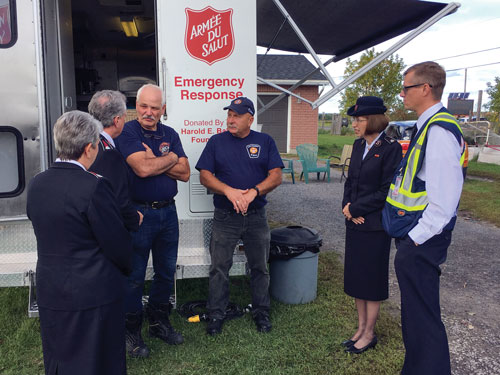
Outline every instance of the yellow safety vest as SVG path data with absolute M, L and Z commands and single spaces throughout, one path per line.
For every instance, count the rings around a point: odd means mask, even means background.
M 416 224 L 428 204 L 427 192 L 425 189 L 425 182 L 420 180 L 416 177 L 423 163 L 427 141 L 427 136 L 430 126 L 437 125 L 441 126 L 453 133 L 462 147 L 462 152 L 460 162 L 462 167 L 465 159 L 465 143 L 463 140 L 463 133 L 455 118 L 450 114 L 446 112 L 439 112 L 429 119 L 417 135 L 417 139 L 413 141 L 405 157 L 402 161 L 392 182 L 386 200 L 386 205 L 383 212 L 383 222 L 384 228 L 392 237 L 402 237 L 408 233 Z

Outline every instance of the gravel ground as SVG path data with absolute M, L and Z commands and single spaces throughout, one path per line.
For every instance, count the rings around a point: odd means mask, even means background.
M 441 290 L 441 304 L 443 320 L 447 330 L 451 355 L 452 371 L 453 375 L 500 375 L 500 231 L 498 227 L 459 215 L 446 263 L 442 265 Z M 307 186 L 303 181 L 292 184 L 289 176 L 284 178 L 282 185 L 268 196 L 268 216 L 270 220 L 285 224 L 296 224 L 316 229 L 324 239 L 321 251 L 335 251 L 343 257 L 345 242 L 345 227 L 341 207 L 343 184 L 339 183 L 340 175 L 333 171 L 331 182 L 311 180 Z M 394 246 L 391 252 L 390 273 L 390 295 L 389 302 L 392 306 L 395 316 L 399 318 L 400 300 L 399 291 L 393 265 L 395 250 Z

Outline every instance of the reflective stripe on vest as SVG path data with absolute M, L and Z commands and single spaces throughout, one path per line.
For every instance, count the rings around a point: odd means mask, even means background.
M 406 211 L 423 211 L 426 207 L 428 203 L 427 191 L 414 191 L 413 186 L 418 167 L 423 162 L 423 158 L 425 154 L 425 150 L 423 150 L 429 127 L 435 122 L 443 122 L 450 123 L 457 127 L 463 136 L 463 133 L 455 118 L 451 114 L 444 112 L 439 112 L 432 117 L 424 128 L 407 156 L 407 162 L 404 171 L 398 175 L 390 186 L 389 192 L 386 200 L 390 205 Z M 460 162 L 462 167 L 465 159 L 465 143 L 462 138 L 462 152 Z

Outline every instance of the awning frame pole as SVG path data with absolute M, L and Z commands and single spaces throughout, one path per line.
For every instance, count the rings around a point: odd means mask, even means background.
M 280 86 L 262 78 L 258 77 L 257 76 L 257 80 L 263 83 L 279 90 L 285 93 L 280 95 L 285 95 L 287 94 L 295 97 L 301 100 L 306 102 L 312 106 L 313 102 L 302 97 L 301 96 L 281 87 Z M 260 109 L 262 110 L 258 112 L 258 114 L 262 112 L 265 107 Z M 270 104 L 269 102 L 267 107 L 271 107 L 268 105 Z
M 283 92 L 280 95 L 258 111 L 259 115 L 283 98 L 287 94 L 298 98 L 310 104 L 312 109 L 316 109 L 374 67 L 386 58 L 401 48 L 441 19 L 454 12 L 460 7 L 459 3 L 452 2 L 447 5 L 440 11 L 419 26 L 402 39 L 376 57 L 370 62 L 337 85 L 329 73 L 326 69 L 326 65 L 332 62 L 335 56 L 323 64 L 303 33 L 286 10 L 279 0 L 272 0 L 284 16 L 319 67 L 295 84 L 288 90 L 257 76 L 258 80 Z M 290 91 L 300 86 L 310 76 L 318 70 L 321 70 L 332 87 L 332 89 L 322 96 L 321 96 L 314 102 L 312 102 Z
M 289 94 L 286 92 L 282 92 L 281 94 L 264 106 L 259 109 L 256 115 L 259 115 L 274 105 L 278 102 L 284 97 Z M 309 73 L 303 78 L 288 89 L 291 92 L 296 88 L 302 85 L 306 81 L 313 75 L 321 69 L 319 67 Z M 334 58 L 332 57 L 323 64 L 325 67 L 332 62 Z M 301 97 L 296 94 L 296 98 L 297 97 L 307 102 L 307 100 Z M 280 86 L 278 86 L 278 90 L 283 91 L 284 89 Z M 257 76 L 257 80 L 262 81 L 263 79 Z
M 300 29 L 287 11 L 284 7 L 279 0 L 272 0 L 281 12 L 286 18 L 288 22 L 311 55 L 316 62 L 319 67 L 332 86 L 332 87 L 336 87 L 335 83 L 329 72 L 328 72 L 316 53 Z
M 316 100 L 312 105 L 312 108 L 315 109 L 348 86 L 383 60 L 408 43 L 424 31 L 441 19 L 451 13 L 455 12 L 460 7 L 460 3 L 450 3 L 437 13 L 411 32 L 405 37 L 396 43 L 353 74 L 344 80 L 338 85 L 336 87 L 332 85 L 333 88 L 321 97 Z

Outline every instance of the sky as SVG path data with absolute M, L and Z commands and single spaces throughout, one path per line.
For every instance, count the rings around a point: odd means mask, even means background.
M 474 99 L 474 110 L 476 110 L 477 100 L 479 90 L 483 90 L 482 104 L 487 103 L 489 99 L 486 91 L 488 82 L 493 82 L 495 77 L 500 75 L 500 0 L 463 0 L 458 1 L 461 5 L 456 12 L 443 18 L 396 52 L 399 57 L 403 58 L 405 64 L 409 66 L 419 62 L 431 60 L 440 63 L 447 71 L 447 83 L 443 97 L 443 105 L 447 103 L 448 93 L 453 92 L 463 92 L 466 83 L 466 91 L 470 93 L 469 99 Z M 337 63 L 332 63 L 327 68 L 337 84 L 340 82 L 345 68 L 344 60 Z M 340 93 L 318 108 L 320 112 L 338 112 L 338 102 L 340 98 Z M 375 46 L 375 51 L 383 51 L 405 35 Z M 489 49 L 489 51 L 451 58 L 448 57 Z M 351 56 L 351 60 L 358 60 L 360 54 Z M 321 56 L 321 61 L 326 61 L 328 56 Z M 496 64 L 478 67 L 474 66 L 492 63 Z M 259 49 L 258 53 L 265 53 L 264 49 Z M 467 79 L 465 82 L 465 71 L 467 67 Z

